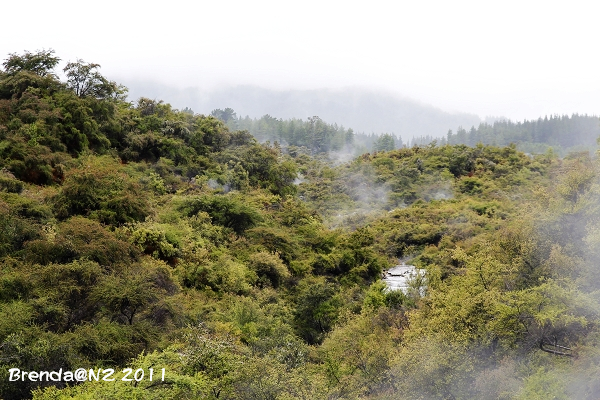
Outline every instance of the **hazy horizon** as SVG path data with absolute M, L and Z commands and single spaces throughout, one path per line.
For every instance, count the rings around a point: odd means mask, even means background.
M 239 117 L 259 118 L 267 114 L 275 118 L 288 119 L 296 118 L 305 120 L 312 116 L 318 116 L 328 123 L 335 123 L 358 132 L 379 134 L 390 133 L 401 137 L 405 140 L 415 137 L 429 135 L 437 137 L 445 136 L 449 128 L 455 131 L 458 126 L 470 127 L 484 121 L 475 114 L 446 112 L 439 108 L 410 98 L 397 96 L 391 93 L 358 87 L 349 87 L 336 89 L 274 90 L 252 85 L 231 86 L 205 91 L 195 88 L 179 89 L 157 83 L 136 81 L 130 81 L 129 100 L 134 101 L 141 97 L 149 97 L 156 100 L 162 100 L 179 109 L 190 108 L 196 113 L 208 115 L 214 109 L 232 108 Z
M 191 88 L 207 93 L 228 87 L 255 86 L 276 91 L 299 90 L 336 90 L 353 87 L 385 92 L 399 98 L 408 98 L 449 113 L 475 114 L 481 119 L 491 116 L 504 116 L 512 120 L 535 119 L 546 115 L 597 114 L 600 95 L 600 62 L 594 51 L 596 12 L 588 3 L 573 2 L 566 6 L 536 1 L 525 2 L 507 1 L 499 7 L 466 0 L 451 3 L 438 1 L 391 3 L 379 1 L 355 5 L 335 1 L 323 2 L 281 3 L 272 1 L 242 2 L 237 1 L 191 3 L 178 0 L 169 3 L 168 7 L 155 8 L 139 1 L 124 2 L 106 1 L 91 13 L 67 0 L 48 2 L 34 0 L 26 5 L 11 3 L 5 6 L 7 15 L 28 14 L 26 27 L 20 17 L 5 20 L 5 31 L 19 33 L 0 43 L 2 59 L 10 53 L 53 48 L 64 64 L 77 58 L 100 64 L 104 75 L 135 90 L 133 81 L 153 82 L 185 91 Z

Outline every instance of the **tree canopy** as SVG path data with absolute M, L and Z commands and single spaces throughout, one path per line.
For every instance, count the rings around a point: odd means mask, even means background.
M 392 134 L 377 139 L 377 150 L 344 160 L 332 155 L 355 138 L 353 131 L 310 117 L 308 121 L 238 118 L 230 108 L 204 116 L 149 97 L 127 102 L 120 86 L 99 74 L 99 65 L 80 61 L 67 64 L 65 83 L 52 73 L 59 61 L 52 50 L 9 55 L 0 74 L 0 397 L 7 399 L 106 398 L 301 399 L 598 398 L 600 383 L 597 364 L 598 313 L 600 164 L 586 151 L 562 157 L 551 151 L 531 156 L 512 146 L 437 143 L 399 148 Z M 8 381 L 10 367 L 32 372 L 100 368 L 165 371 L 165 380 L 97 382 Z M 403 262 L 426 272 L 405 291 L 392 291 L 381 278 L 386 271 Z M 257 125 L 286 134 L 289 141 L 262 143 L 252 135 Z

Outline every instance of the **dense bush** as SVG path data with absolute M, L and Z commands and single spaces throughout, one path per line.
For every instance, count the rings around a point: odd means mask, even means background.
M 142 220 L 147 216 L 149 211 L 147 201 L 142 194 L 141 186 L 120 169 L 118 165 L 110 159 L 102 158 L 73 169 L 67 173 L 60 192 L 55 199 L 55 212 L 58 217 L 63 219 L 75 215 L 86 216 L 106 224 L 115 225 Z
M 260 222 L 262 218 L 258 210 L 244 203 L 241 199 L 229 196 L 205 196 L 188 199 L 180 208 L 187 216 L 192 216 L 205 211 L 211 218 L 214 224 L 218 224 L 231 229 L 238 234 L 240 234 Z
M 553 398 L 597 398 L 598 291 L 600 246 L 598 164 L 587 155 L 578 154 L 559 160 L 551 153 L 530 157 L 510 147 L 431 145 L 385 151 L 389 137 L 379 143 L 379 151 L 336 166 L 320 153 L 352 142 L 351 132 L 330 126 L 315 118 L 296 127 L 264 117 L 264 128 L 285 127 L 297 142 L 311 149 L 257 143 L 246 131 L 230 131 L 221 120 L 175 109 L 163 102 L 142 98 L 133 105 L 124 101 L 122 88 L 98 74 L 97 64 L 68 63 L 66 83 L 51 72 L 58 61 L 51 51 L 10 55 L 0 74 L 0 398 L 181 398 L 234 399 Z M 49 387 L 43 382 L 8 382 L 7 370 L 13 367 L 31 371 L 96 367 L 166 370 L 166 382 L 122 382 Z M 425 278 L 412 283 L 406 292 L 390 291 L 380 279 L 382 272 L 403 261 L 425 271 Z M 85 70 L 91 74 L 80 83 L 75 77 Z M 229 121 L 226 110 L 216 116 Z

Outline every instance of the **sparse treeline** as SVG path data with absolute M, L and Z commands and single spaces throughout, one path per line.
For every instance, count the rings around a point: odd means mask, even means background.
M 421 146 L 426 146 L 434 142 L 435 141 L 436 143 L 440 142 L 440 144 L 446 144 L 444 141 L 429 135 L 424 135 L 426 136 L 413 137 L 408 143 L 408 147 Z
M 564 155 L 571 151 L 592 150 L 596 148 L 596 141 L 600 134 L 600 122 L 597 116 L 574 114 L 570 116 L 565 115 L 561 116 L 556 115 L 529 121 L 515 122 L 508 120 L 499 120 L 492 124 L 484 123 L 480 124 L 478 128 L 472 127 L 468 130 L 459 127 L 456 133 L 449 131 L 446 137 L 440 140 L 440 144 L 465 144 L 473 146 L 479 143 L 501 146 L 505 146 L 511 143 L 517 144 L 520 150 L 533 153 L 542 153 L 550 147 Z
M 371 134 L 357 133 L 334 124 L 329 124 L 316 117 L 311 117 L 306 121 L 299 119 L 282 120 L 266 115 L 259 119 L 237 117 L 234 111 L 230 108 L 223 110 L 218 109 L 213 111 L 214 116 L 226 122 L 229 128 L 247 130 L 261 142 L 268 141 L 306 147 L 311 150 L 313 154 L 339 151 L 343 149 L 352 149 L 354 154 L 358 155 L 368 152 L 387 151 L 402 147 L 425 146 L 435 141 L 440 145 L 451 144 L 463 144 L 474 146 L 479 143 L 497 146 L 506 146 L 512 143 L 516 144 L 519 150 L 531 153 L 542 153 L 551 148 L 563 156 L 573 151 L 593 150 L 597 146 L 596 141 L 600 134 L 600 120 L 595 116 L 574 114 L 570 116 L 552 116 L 529 121 L 515 122 L 504 119 L 496 121 L 492 124 L 482 122 L 476 129 L 474 125 L 469 130 L 459 127 L 455 133 L 450 129 L 445 137 L 436 137 L 429 135 L 415 137 L 404 143 L 401 138 L 390 134 Z
M 317 116 L 310 117 L 305 120 L 293 118 L 285 120 L 266 115 L 260 118 L 238 117 L 234 110 L 230 108 L 212 110 L 211 115 L 225 122 L 231 130 L 246 130 L 261 142 L 277 142 L 281 144 L 308 148 L 314 154 L 344 151 L 351 151 L 357 155 L 371 151 L 384 151 L 402 147 L 402 139 L 389 134 L 380 135 L 373 133 L 369 135 L 355 132 L 350 128 L 347 129 L 334 123 L 329 124 Z
M 67 82 L 61 82 L 52 71 L 59 61 L 52 51 L 9 55 L 0 74 L 0 396 L 5 399 L 135 398 L 152 399 L 481 399 L 596 399 L 600 394 L 600 375 L 598 366 L 600 247 L 599 229 L 600 165 L 584 153 L 558 160 L 552 152 L 529 157 L 512 146 L 427 145 L 365 154 L 337 167 L 289 143 L 287 153 L 275 145 L 259 144 L 248 132 L 230 129 L 217 118 L 172 109 L 167 103 L 141 98 L 134 105 L 123 100 L 124 88 L 98 74 L 100 66 L 79 61 L 67 64 Z M 44 371 L 127 367 L 147 373 L 153 367 L 155 380 L 100 382 L 9 381 L 9 369 Z M 383 270 L 397 263 L 399 257 L 426 271 L 426 281 L 416 281 L 406 293 L 388 291 L 379 279 Z M 332 145 L 333 133 L 313 146 Z M 385 137 L 379 145 L 390 146 L 394 137 Z M 166 380 L 156 379 L 163 367 Z

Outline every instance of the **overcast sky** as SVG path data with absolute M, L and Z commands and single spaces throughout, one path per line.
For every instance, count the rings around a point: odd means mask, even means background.
M 151 3 L 147 1 L 109 0 L 98 2 L 31 0 L 26 2 L 10 1 L 2 5 L 0 56 L 4 59 L 11 52 L 52 48 L 64 62 L 78 58 L 101 64 L 103 75 L 120 83 L 135 79 L 145 79 L 180 87 L 197 87 L 205 91 L 220 85 L 252 84 L 277 89 L 307 89 L 358 86 L 382 89 L 417 99 L 449 111 L 476 113 L 482 117 L 503 115 L 513 119 L 536 118 L 541 115 L 581 113 L 600 114 L 600 55 L 597 41 L 600 37 L 599 8 L 589 1 L 378 1 L 349 2 L 333 1 L 187 1 L 175 0 Z

